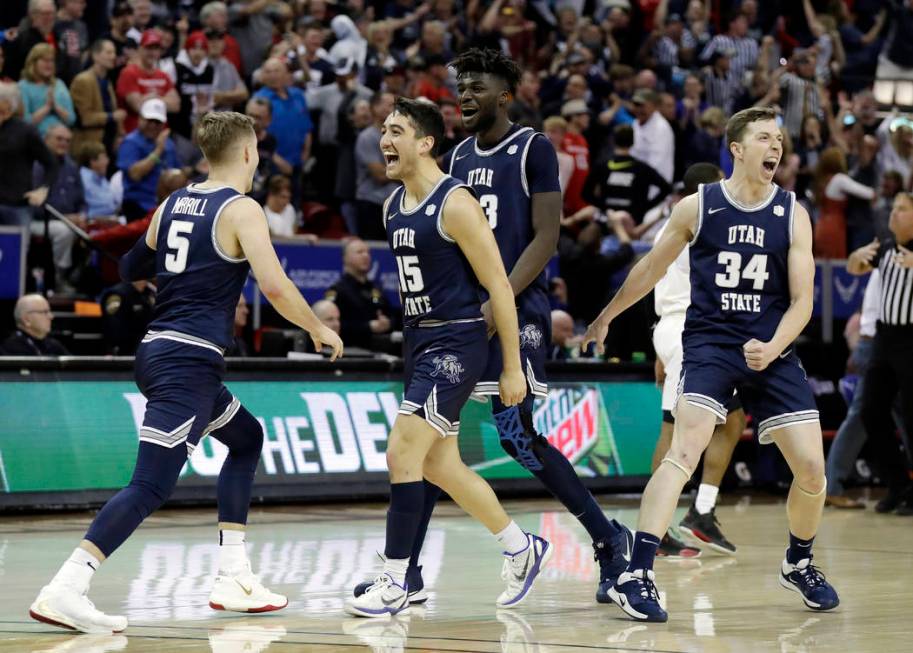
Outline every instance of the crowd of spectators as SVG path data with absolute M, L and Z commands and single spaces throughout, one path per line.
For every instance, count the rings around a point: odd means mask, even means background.
M 251 195 L 263 204 L 274 236 L 307 242 L 349 235 L 344 274 L 326 296 L 337 304 L 343 336 L 361 346 L 388 349 L 384 336 L 396 330 L 397 309 L 382 303 L 357 256 L 365 240 L 382 239 L 381 205 L 393 186 L 384 177 L 378 130 L 398 94 L 438 102 L 447 127 L 444 151 L 467 136 L 461 128 L 455 79 L 446 62 L 468 46 L 496 47 L 510 53 L 524 72 L 510 109 L 513 120 L 544 132 L 557 151 L 563 200 L 558 282 L 552 306 L 578 325 L 589 320 L 612 293 L 619 273 L 650 244 L 678 195 L 684 169 L 700 161 L 731 168 L 724 135 L 727 116 L 750 105 L 779 107 L 786 148 L 775 181 L 796 193 L 814 218 L 816 255 L 837 258 L 886 233 L 892 196 L 913 183 L 913 123 L 895 109 L 913 102 L 913 0 L 379 0 L 4 0 L 0 9 L 0 160 L 11 163 L 0 178 L 0 224 L 29 225 L 35 249 L 43 248 L 54 269 L 27 277 L 36 290 L 81 294 L 106 304 L 115 283 L 108 264 L 43 206 L 46 202 L 110 253 L 122 252 L 144 231 L 151 212 L 168 191 L 206 176 L 206 164 L 194 142 L 193 124 L 208 110 L 245 111 L 255 122 L 261 157 Z M 359 324 L 348 323 L 348 295 L 365 299 Z M 570 336 L 555 343 L 555 358 L 577 353 Z

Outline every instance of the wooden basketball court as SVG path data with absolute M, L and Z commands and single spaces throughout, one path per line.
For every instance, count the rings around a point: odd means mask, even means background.
M 432 594 L 426 607 L 387 621 L 350 618 L 341 609 L 352 587 L 379 568 L 375 552 L 383 550 L 385 505 L 279 507 L 253 511 L 248 539 L 251 562 L 269 588 L 289 595 L 290 605 L 284 611 L 256 616 L 214 612 L 206 604 L 216 563 L 215 510 L 171 510 L 155 514 L 96 575 L 90 595 L 100 610 L 127 615 L 131 625 L 122 636 L 75 635 L 32 621 L 27 614 L 30 602 L 82 536 L 92 516 L 87 513 L 0 519 L 0 651 L 57 653 L 127 651 L 236 653 L 302 651 L 439 651 L 527 653 L 605 651 L 659 651 L 667 653 L 842 652 L 906 653 L 913 650 L 913 627 L 910 620 L 913 577 L 912 521 L 907 518 L 828 509 L 815 547 L 816 560 L 841 593 L 842 604 L 830 614 L 806 610 L 797 595 L 782 589 L 776 580 L 787 534 L 783 502 L 731 495 L 718 510 L 726 534 L 740 547 L 736 558 L 705 552 L 699 560 L 656 563 L 659 588 L 667 594 L 670 622 L 656 626 L 629 621 L 617 607 L 595 604 L 595 567 L 588 538 L 577 522 L 552 501 L 513 501 L 507 507 L 523 528 L 541 533 L 555 545 L 555 553 L 533 596 L 516 611 L 497 611 L 494 602 L 501 589 L 501 555 L 493 538 L 450 503 L 441 504 L 432 523 L 423 553 L 424 579 Z M 637 516 L 635 500 L 601 497 L 606 512 L 633 527 Z

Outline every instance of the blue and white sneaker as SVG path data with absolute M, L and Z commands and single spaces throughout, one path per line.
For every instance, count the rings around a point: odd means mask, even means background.
M 781 571 L 778 582 L 785 588 L 800 593 L 806 606 L 813 610 L 821 611 L 830 610 L 839 605 L 839 598 L 835 589 L 827 582 L 823 573 L 811 563 L 812 555 L 794 565 L 789 563 L 784 559 L 781 565 Z
M 528 545 L 524 550 L 512 555 L 506 552 L 501 575 L 502 579 L 507 582 L 507 586 L 497 599 L 497 607 L 502 608 L 514 608 L 525 600 L 542 569 L 551 557 L 553 549 L 549 542 L 538 536 L 526 532 Z
M 616 583 L 609 591 L 609 597 L 627 614 L 637 621 L 664 622 L 668 621 L 668 615 L 664 608 L 658 591 L 655 584 L 655 575 L 653 570 L 639 569 L 632 572 L 626 571 L 620 574 Z
M 613 525 L 620 531 L 612 537 L 593 542 L 594 558 L 598 563 L 600 572 L 600 578 L 596 594 L 596 600 L 600 603 L 612 603 L 608 593 L 615 583 L 618 577 L 626 568 L 630 560 L 634 539 L 634 535 L 630 529 L 616 520 L 611 520 Z
M 409 610 L 408 587 L 397 584 L 389 574 L 383 573 L 374 580 L 364 593 L 359 596 L 348 599 L 345 604 L 345 612 L 356 616 L 372 618 L 381 618 L 398 614 Z
M 406 576 L 406 584 L 408 588 L 409 598 L 410 605 L 423 604 L 429 599 L 428 594 L 425 590 L 422 575 L 422 566 L 411 566 L 407 569 Z M 367 581 L 357 584 L 353 591 L 354 596 L 358 597 L 365 593 L 372 584 L 372 582 Z

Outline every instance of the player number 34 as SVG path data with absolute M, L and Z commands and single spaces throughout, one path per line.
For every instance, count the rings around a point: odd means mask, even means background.
M 723 251 L 718 254 L 718 263 L 724 266 L 723 272 L 716 274 L 715 279 L 717 286 L 724 288 L 737 288 L 742 278 L 753 282 L 753 290 L 762 290 L 766 281 L 770 276 L 767 270 L 768 255 L 764 254 L 756 254 L 751 257 L 746 266 L 742 269 L 742 256 L 737 252 Z

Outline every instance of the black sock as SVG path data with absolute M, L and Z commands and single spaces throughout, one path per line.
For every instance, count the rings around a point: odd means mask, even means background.
M 646 532 L 636 531 L 634 538 L 634 544 L 629 564 L 627 568 L 628 571 L 634 571 L 640 569 L 652 570 L 657 550 L 660 544 L 661 538 Z
M 786 558 L 788 563 L 793 565 L 797 564 L 802 560 L 811 557 L 811 548 L 814 540 L 814 536 L 807 540 L 801 539 L 794 535 L 790 531 L 789 538 L 789 547 L 786 554 Z
M 424 483 L 424 508 L 415 535 L 409 562 L 409 567 L 418 567 L 419 557 L 434 508 L 442 492 L 440 488 L 426 480 Z
M 387 516 L 385 556 L 392 559 L 405 559 L 409 558 L 424 509 L 424 481 L 391 484 L 391 501 Z

